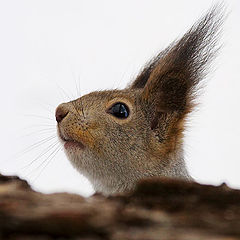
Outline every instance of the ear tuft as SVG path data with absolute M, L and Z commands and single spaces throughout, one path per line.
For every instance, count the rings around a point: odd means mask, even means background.
M 142 98 L 155 105 L 158 110 L 165 111 L 172 111 L 189 112 L 191 105 L 200 82 L 206 75 L 212 61 L 215 57 L 219 49 L 218 41 L 225 13 L 225 6 L 221 3 L 214 6 L 197 22 L 190 29 L 180 40 L 174 42 L 167 48 L 150 61 L 129 88 L 134 89 L 143 88 L 143 94 Z

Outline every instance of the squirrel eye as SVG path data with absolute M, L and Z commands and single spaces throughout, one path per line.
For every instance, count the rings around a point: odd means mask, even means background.
M 128 117 L 129 115 L 129 109 L 126 104 L 118 102 L 119 103 L 114 104 L 107 112 L 118 118 L 123 119 Z

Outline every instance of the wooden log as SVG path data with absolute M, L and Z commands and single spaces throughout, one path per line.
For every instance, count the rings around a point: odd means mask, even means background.
M 30 240 L 35 239 L 44 240 L 53 239 L 114 240 L 206 240 L 235 240 L 240 239 L 240 191 L 229 188 L 225 184 L 218 186 L 201 185 L 197 183 L 163 178 L 146 179 L 140 182 L 134 192 L 108 197 L 97 194 L 87 198 L 74 194 L 63 193 L 45 194 L 33 191 L 27 182 L 16 177 L 11 177 L 0 175 L 0 239 L 7 239 L 14 240 L 25 239 Z

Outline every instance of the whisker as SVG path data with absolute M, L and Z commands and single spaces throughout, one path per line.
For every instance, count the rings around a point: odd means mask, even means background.
M 44 104 L 47 105 L 52 108 L 54 108 L 56 107 L 48 102 L 44 102 Z M 42 100 L 40 103 L 45 109 L 45 106 L 44 107 Z M 49 110 L 49 111 L 51 110 L 47 109 L 45 110 Z
M 58 93 L 62 96 L 60 96 L 61 100 L 63 99 L 65 99 L 63 101 L 65 102 L 66 97 L 67 97 L 67 101 L 69 101 L 69 99 L 66 95 L 65 92 L 64 92 L 62 87 L 57 83 L 55 83 L 58 89 Z
M 47 129 L 43 129 L 36 131 L 23 135 L 18 138 L 22 138 L 27 137 L 29 136 L 38 134 L 39 135 L 48 133 L 52 133 L 56 131 L 56 129 L 54 128 L 45 128 Z
M 31 117 L 41 118 L 44 119 L 52 121 L 56 121 L 55 120 L 54 118 L 50 118 L 43 116 L 31 114 L 24 114 L 24 116 Z
M 34 178 L 33 183 L 38 179 L 36 178 L 40 178 L 39 177 L 49 164 L 51 161 L 58 153 L 62 148 L 60 147 L 55 153 L 49 160 L 46 164 L 42 169 L 35 179 Z
M 77 94 L 76 98 L 79 98 L 81 96 L 80 91 L 78 87 L 77 80 L 72 71 L 72 75 L 75 82 L 76 92 L 76 96 Z
M 60 149 L 60 145 L 58 145 L 58 146 L 54 148 L 54 150 L 45 158 L 47 159 L 45 159 L 32 170 L 30 170 L 32 171 L 28 173 L 23 177 L 27 177 L 31 175 L 39 169 L 39 167 L 41 167 L 52 155 L 56 152 L 59 147 Z
M 81 117 L 81 116 L 78 110 L 77 111 L 77 107 L 76 107 L 74 102 L 71 102 L 78 115 L 81 121 Z M 92 138 L 94 138 L 88 129 L 85 130 L 90 134 Z M 80 120 L 79 123 L 81 126 L 81 122 Z M 83 108 L 82 107 L 82 109 L 83 109 Z
M 80 119 L 81 121 L 81 115 L 77 108 L 75 104 L 76 104 L 76 103 L 70 100 L 70 102 L 74 108 L 77 113 L 77 116 L 73 111 L 72 113 L 77 117 L 79 117 L 79 121 Z M 70 99 L 69 95 L 68 95 L 64 89 L 58 85 L 58 86 L 68 99 Z M 81 107 L 82 114 L 85 120 L 85 113 L 84 115 L 83 105 L 81 101 L 80 99 Z M 88 133 L 93 137 L 91 138 L 94 138 L 91 133 L 90 133 L 88 129 L 86 129 Z M 79 85 L 79 91 L 80 89 L 80 83 Z M 80 120 L 79 123 L 80 125 L 81 123 L 81 122 Z
M 20 170 L 23 170 L 27 168 L 28 167 L 29 167 L 35 162 L 43 156 L 47 154 L 50 150 L 58 144 L 60 143 L 57 141 L 56 142 L 52 144 L 46 148 L 34 159 L 28 164 L 22 167 Z
M 42 168 L 42 169 L 35 179 L 33 180 L 33 184 L 36 180 L 47 166 L 53 158 L 53 156 L 54 158 L 59 151 L 60 151 L 61 147 L 60 143 L 53 151 L 52 153 L 51 151 L 51 155 L 50 153 L 47 158 L 40 164 L 29 174 L 26 176 L 28 176 L 37 170 L 46 162 L 48 163 Z
M 39 146 L 40 146 L 57 137 L 58 136 L 54 134 L 54 135 L 51 136 L 43 139 L 33 144 L 25 149 L 21 151 L 16 155 L 20 156 L 18 155 L 23 155 L 34 149 Z
M 51 108 L 52 109 L 48 109 L 45 105 L 44 107 L 43 103 L 41 103 L 40 102 L 41 107 L 48 112 L 51 113 L 51 116 L 54 115 L 55 110 L 56 106 L 54 106 L 48 103 L 44 103 L 46 105 L 50 106 Z M 51 110 L 54 109 L 54 111 Z
M 65 96 L 66 98 L 67 96 L 68 101 L 71 101 L 71 98 L 70 97 L 64 89 L 58 85 L 58 87 L 62 92 Z
M 79 117 L 79 120 L 81 120 L 81 116 L 79 111 L 78 111 L 76 106 L 74 102 L 71 102 Z M 85 130 L 90 134 L 92 138 L 94 138 L 88 129 Z M 81 121 L 79 121 L 80 126 L 81 125 Z M 75 114 L 74 112 L 73 114 Z M 83 110 L 83 107 L 82 108 Z M 84 118 L 85 118 L 85 117 L 84 116 Z
M 79 120 L 81 120 L 81 116 L 80 113 L 77 108 L 75 104 L 77 104 L 71 101 L 71 103 L 73 106 L 79 117 Z M 75 114 L 75 113 L 74 112 L 74 114 Z M 81 124 L 81 121 L 80 122 Z
M 49 127 L 56 128 L 56 124 L 39 124 L 35 125 L 30 125 L 26 127 L 23 128 L 23 130 L 31 128 L 42 127 Z
M 81 111 L 84 118 L 85 120 L 85 116 L 82 102 L 81 98 L 79 99 L 80 101 L 81 107 Z M 78 76 L 79 88 L 79 93 L 81 91 L 80 88 L 80 76 Z M 80 94 L 80 96 L 81 96 L 81 95 Z

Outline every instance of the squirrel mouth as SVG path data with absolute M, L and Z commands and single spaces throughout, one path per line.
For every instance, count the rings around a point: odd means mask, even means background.
M 60 131 L 59 130 L 58 134 L 60 138 L 62 143 L 63 143 L 65 149 L 67 150 L 71 148 L 77 148 L 84 149 L 84 145 L 80 142 L 79 141 L 75 141 L 75 140 L 64 137 Z
M 72 140 L 67 140 L 66 142 L 65 140 L 64 147 L 66 150 L 70 148 L 78 148 L 83 149 L 84 147 L 84 146 L 81 142 L 77 142 Z

